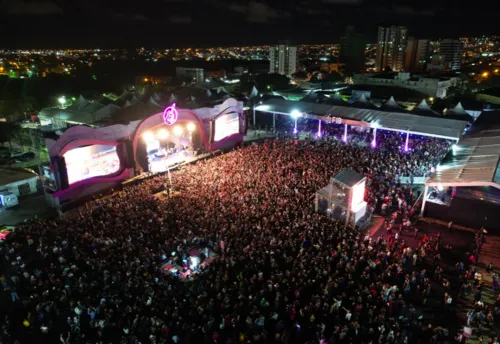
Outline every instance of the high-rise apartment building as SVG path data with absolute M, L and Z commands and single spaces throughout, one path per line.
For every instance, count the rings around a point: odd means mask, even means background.
M 345 72 L 348 74 L 358 73 L 365 70 L 365 51 L 367 43 L 365 36 L 356 33 L 353 26 L 348 26 L 346 30 L 346 34 L 341 39 L 340 49 L 339 56 L 339 62 L 345 64 Z
M 377 50 L 376 63 L 375 68 L 379 71 L 383 71 L 388 67 L 395 71 L 399 71 L 404 69 L 405 56 L 405 52 L 407 45 L 407 28 L 402 26 L 392 26 L 390 27 L 379 27 L 378 31 Z
M 418 40 L 413 37 L 410 37 L 407 44 L 404 67 L 405 71 L 416 72 L 421 72 L 425 71 L 428 64 L 430 60 L 430 44 L 429 40 L 424 39 Z
M 199 84 L 203 83 L 205 79 L 204 78 L 204 69 L 200 68 L 192 68 L 176 67 L 176 75 L 177 79 L 184 81 L 187 81 Z
M 290 76 L 296 72 L 297 56 L 297 46 L 291 46 L 288 44 L 280 44 L 270 48 L 270 66 L 269 73 L 276 73 L 288 76 Z
M 445 39 L 440 42 L 439 47 L 439 55 L 443 57 L 446 68 L 450 70 L 459 70 L 461 66 L 462 61 L 462 57 L 464 46 L 463 42 L 459 40 L 449 39 Z

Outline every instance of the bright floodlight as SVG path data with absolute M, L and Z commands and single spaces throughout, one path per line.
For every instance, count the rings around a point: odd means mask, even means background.
M 66 100 L 64 96 L 63 96 L 59 98 L 58 101 L 61 105 L 64 105 L 66 102 Z
M 187 129 L 189 132 L 193 132 L 194 131 L 196 127 L 194 123 L 188 123 L 187 125 Z
M 293 110 L 292 110 L 290 114 L 291 116 L 292 117 L 296 119 L 297 118 L 301 117 L 301 112 L 299 110 L 295 109 Z
M 163 140 L 167 138 L 168 138 L 169 134 L 167 130 L 163 128 L 158 131 L 158 137 Z
M 268 105 L 260 105 L 256 107 L 255 110 L 261 111 L 265 111 L 270 109 L 270 106 Z
M 181 136 L 183 132 L 183 131 L 182 127 L 178 126 L 177 126 L 172 130 L 174 130 L 174 134 L 177 136 Z
M 153 133 L 151 132 L 145 132 L 143 135 L 144 140 L 147 142 L 153 141 L 154 139 L 155 138 Z

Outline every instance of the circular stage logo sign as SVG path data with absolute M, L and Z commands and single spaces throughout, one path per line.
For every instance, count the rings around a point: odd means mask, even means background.
M 163 115 L 163 120 L 165 124 L 170 126 L 176 123 L 176 122 L 178 118 L 178 112 L 176 108 L 176 104 L 174 102 L 173 104 L 165 109 Z

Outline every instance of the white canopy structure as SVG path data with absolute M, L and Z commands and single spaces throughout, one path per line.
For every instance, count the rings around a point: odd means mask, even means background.
M 483 132 L 478 135 L 467 137 L 452 147 L 452 150 L 439 166 L 426 183 L 423 204 L 421 212 L 423 216 L 430 187 L 436 187 L 441 189 L 447 187 L 472 187 L 485 186 L 500 189 L 500 171 L 499 167 L 500 157 L 500 132 L 493 132 L 487 135 Z
M 253 98 L 258 96 L 259 94 L 257 88 L 254 86 L 253 85 L 252 89 L 248 95 L 249 98 Z
M 315 119 L 327 122 L 331 122 L 333 118 L 341 118 L 343 123 L 349 125 L 376 128 L 393 131 L 402 132 L 411 135 L 419 135 L 454 140 L 458 141 L 467 125 L 467 122 L 443 117 L 419 116 L 415 114 L 393 111 L 384 111 L 380 109 L 362 108 L 350 106 L 346 104 L 345 106 L 340 105 L 322 104 L 306 102 L 298 102 L 279 99 L 269 99 L 258 106 L 253 110 L 264 112 L 285 115 L 289 115 L 295 110 L 301 113 L 301 117 Z
M 448 113 L 450 114 L 463 115 L 469 115 L 465 110 L 462 105 L 461 102 L 458 102 L 455 107 L 451 109 Z
M 495 136 L 491 137 L 473 137 L 467 138 L 454 145 L 450 154 L 438 167 L 426 184 L 428 186 L 493 186 L 500 189 L 497 173 L 497 169 L 500 158 L 500 136 Z

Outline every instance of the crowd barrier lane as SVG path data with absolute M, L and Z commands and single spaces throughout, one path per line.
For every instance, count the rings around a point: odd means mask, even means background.
M 420 221 L 428 223 L 432 223 L 441 225 L 445 227 L 447 227 L 449 222 L 446 222 L 444 221 L 431 218 L 421 217 L 423 218 L 419 218 L 419 222 Z M 478 229 L 474 229 L 467 227 L 459 225 L 453 224 L 452 229 L 455 230 L 459 230 L 466 231 L 470 232 L 475 233 L 479 231 Z

